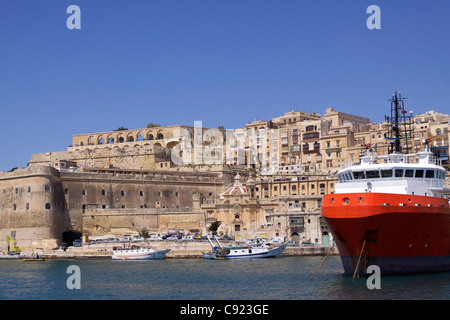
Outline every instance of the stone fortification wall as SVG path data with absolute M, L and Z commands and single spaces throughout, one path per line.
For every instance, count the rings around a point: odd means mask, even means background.
M 68 214 L 64 206 L 64 196 L 62 192 L 60 177 L 58 171 L 52 168 L 46 167 L 34 168 L 18 169 L 12 172 L 4 173 L 0 173 L 0 246 L 4 252 L 7 250 L 7 236 L 11 236 L 15 238 L 19 247 L 32 247 L 36 248 L 45 247 L 57 247 L 63 231 L 67 226 L 67 221 Z
M 85 211 L 83 215 L 83 231 L 91 236 L 113 235 L 118 238 L 127 235 L 138 234 L 144 227 L 151 233 L 161 234 L 166 233 L 170 230 L 176 230 L 188 233 L 194 230 L 198 230 L 202 232 L 206 232 L 204 214 L 199 210 L 187 210 L 164 208 L 149 208 L 145 209 L 98 209 Z
M 106 147 L 102 146 L 86 149 L 69 151 L 33 154 L 29 163 L 29 167 L 50 166 L 54 166 L 61 161 L 70 161 L 75 162 L 77 166 L 98 167 L 115 167 L 142 170 L 153 170 L 157 169 L 156 162 L 164 161 L 168 160 L 166 149 L 158 146 L 140 145 L 127 148 L 117 146 L 113 147 Z
M 140 230 L 144 227 L 159 232 L 165 232 L 169 229 L 192 230 L 205 230 L 204 219 L 200 207 L 203 202 L 212 201 L 231 184 L 238 170 L 243 177 L 248 176 L 244 168 L 217 167 L 215 172 L 197 168 L 190 170 L 149 170 L 106 168 L 93 168 L 85 167 L 59 171 L 49 166 L 38 166 L 39 162 L 62 160 L 60 153 L 33 156 L 34 161 L 28 168 L 0 174 L 0 247 L 6 250 L 7 246 L 6 236 L 14 234 L 19 246 L 25 248 L 54 248 L 63 242 L 68 242 L 84 233 L 106 234 L 116 230 L 119 236 Z

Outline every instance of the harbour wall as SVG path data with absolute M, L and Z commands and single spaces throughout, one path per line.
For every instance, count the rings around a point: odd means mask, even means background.
M 70 247 L 65 250 L 53 250 L 43 254 L 50 259 L 111 259 L 113 245 L 114 247 L 122 244 L 103 244 L 85 245 L 82 247 Z M 206 241 L 157 241 L 151 243 L 151 246 L 158 250 L 170 249 L 169 253 L 166 256 L 166 258 L 202 258 L 202 253 L 211 251 L 211 245 Z M 285 250 L 283 256 L 287 257 L 292 256 L 323 256 L 329 252 L 331 245 L 288 245 Z M 335 246 L 330 254 L 337 255 L 338 251 Z M 223 242 L 222 245 L 227 246 L 231 245 L 232 243 Z

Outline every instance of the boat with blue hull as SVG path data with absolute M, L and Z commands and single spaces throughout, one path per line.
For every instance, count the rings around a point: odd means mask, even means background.
M 260 244 L 245 246 L 227 247 L 223 247 L 220 243 L 216 236 L 215 238 L 219 246 L 215 247 L 210 238 L 208 238 L 213 249 L 212 252 L 203 253 L 203 257 L 206 259 L 250 259 L 273 258 L 277 258 L 282 257 L 287 244 L 277 245 L 279 246 L 273 246 L 265 244 Z

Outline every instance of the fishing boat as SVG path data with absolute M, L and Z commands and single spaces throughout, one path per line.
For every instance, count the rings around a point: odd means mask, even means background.
M 410 147 L 414 142 L 412 132 L 412 113 L 407 114 L 401 94 L 395 92 L 391 100 L 391 117 L 387 115 L 389 150 L 380 156 L 374 146 L 367 146 L 358 164 L 350 164 L 337 172 L 338 181 L 334 194 L 326 194 L 322 199 L 321 213 L 333 236 L 340 254 L 345 274 L 368 276 L 367 270 L 370 265 L 378 266 L 382 275 L 426 273 L 450 271 L 450 214 L 449 199 L 450 189 L 445 186 L 446 170 L 430 150 L 430 140 L 423 140 L 423 152 L 410 153 Z
M 279 246 L 273 246 L 265 244 L 259 244 L 243 246 L 232 247 L 223 247 L 220 243 L 216 236 L 215 239 L 218 244 L 217 248 L 212 242 L 208 235 L 207 237 L 213 249 L 211 252 L 203 253 L 203 258 L 208 259 L 250 259 L 269 258 L 273 258 L 282 257 L 284 251 L 287 245 L 288 244 L 277 245 Z
M 157 250 L 150 247 L 141 247 L 134 245 L 124 245 L 119 247 L 113 247 L 113 251 L 112 258 L 114 260 L 138 260 L 163 259 L 170 250 L 171 249 Z

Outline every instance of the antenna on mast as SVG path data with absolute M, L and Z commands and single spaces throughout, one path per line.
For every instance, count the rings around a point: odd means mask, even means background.
M 391 140 L 390 153 L 402 153 L 403 147 L 408 154 L 410 150 L 410 144 L 413 140 L 412 133 L 413 129 L 412 122 L 412 112 L 408 115 L 404 102 L 408 98 L 402 97 L 401 93 L 396 90 L 392 97 L 389 101 L 391 102 L 391 115 L 385 117 L 386 120 L 390 129 L 389 132 L 389 136 L 386 138 Z M 413 147 L 411 144 L 411 148 Z

